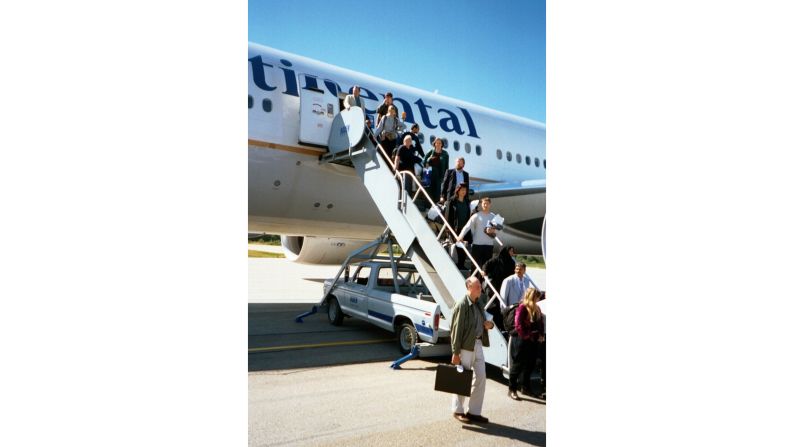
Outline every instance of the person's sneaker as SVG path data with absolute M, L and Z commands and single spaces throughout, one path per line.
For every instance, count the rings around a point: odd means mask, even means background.
M 462 422 L 466 423 L 470 422 L 470 418 L 465 414 L 463 413 L 454 413 L 453 416 L 456 419 Z
M 515 390 L 509 390 L 508 395 L 511 399 L 516 400 L 520 400 L 520 399 Z
M 484 423 L 488 423 L 489 422 L 488 418 L 484 417 L 480 415 L 474 415 L 466 412 L 465 416 L 470 420 L 474 422 Z

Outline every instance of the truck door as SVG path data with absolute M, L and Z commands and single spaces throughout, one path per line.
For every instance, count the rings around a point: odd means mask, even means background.
M 340 303 L 345 311 L 351 315 L 361 319 L 367 320 L 367 304 L 368 300 L 367 296 L 371 283 L 372 269 L 366 265 L 361 265 L 351 277 L 349 283 L 347 284 L 346 291 L 340 299 Z
M 326 89 L 321 88 L 319 83 L 313 80 L 307 83 L 305 75 L 299 74 L 302 87 L 300 97 L 299 142 L 322 146 L 327 146 L 332 122 L 334 117 L 339 111 L 339 100 Z
M 393 329 L 393 325 L 395 313 L 395 305 L 392 300 L 392 295 L 397 293 L 393 283 L 397 280 L 394 276 L 390 265 L 381 265 L 374 278 L 374 283 L 369 296 L 368 307 L 368 319 L 371 323 L 389 330 Z

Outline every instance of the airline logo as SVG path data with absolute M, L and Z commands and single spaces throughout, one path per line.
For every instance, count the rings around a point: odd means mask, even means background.
M 406 112 L 406 122 L 417 123 L 412 104 L 417 108 L 424 127 L 431 129 L 441 128 L 441 130 L 480 139 L 476 127 L 468 110 L 457 106 L 462 120 L 456 112 L 440 107 L 435 110 L 434 118 L 438 120 L 436 124 L 430 117 L 433 107 L 420 98 L 411 103 L 404 99 L 394 96 L 394 101 L 400 110 Z M 261 90 L 270 92 L 278 88 L 268 83 L 268 71 L 265 67 L 275 70 L 277 66 L 282 73 L 285 87 L 283 94 L 299 97 L 299 90 L 297 76 L 292 68 L 293 64 L 288 59 L 280 59 L 278 64 L 271 61 L 266 61 L 260 54 L 248 59 L 254 84 Z M 386 93 L 379 93 L 380 98 L 369 88 L 357 83 L 361 89 L 360 93 L 362 97 L 369 100 L 371 104 L 379 104 Z M 320 81 L 316 75 L 304 73 L 305 84 L 301 88 L 305 90 L 320 90 L 319 85 Z M 329 79 L 322 79 L 322 82 L 329 92 L 335 96 L 344 91 L 336 81 Z M 365 109 L 366 114 L 372 116 L 376 113 L 375 109 Z M 352 85 L 347 89 L 347 93 L 352 93 Z

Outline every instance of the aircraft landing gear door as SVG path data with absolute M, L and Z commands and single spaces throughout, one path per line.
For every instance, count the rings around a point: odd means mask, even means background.
M 301 88 L 300 105 L 299 142 L 322 146 L 328 145 L 331 126 L 334 117 L 339 111 L 339 101 L 333 94 L 318 87 L 315 79 L 306 80 L 305 75 L 300 74 L 300 84 L 306 87 Z

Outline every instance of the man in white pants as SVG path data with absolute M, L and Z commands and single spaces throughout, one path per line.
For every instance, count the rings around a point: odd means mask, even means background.
M 454 418 L 462 422 L 472 422 L 488 423 L 488 419 L 481 415 L 486 383 L 486 371 L 482 346 L 489 347 L 488 330 L 494 327 L 493 322 L 488 320 L 484 307 L 485 303 L 479 300 L 482 291 L 480 281 L 473 276 L 466 279 L 467 295 L 457 303 L 453 309 L 451 328 L 451 344 L 453 353 L 451 361 L 453 365 L 461 364 L 466 368 L 474 371 L 471 395 L 469 399 L 468 411 L 464 412 L 465 396 L 459 395 L 453 397 L 453 404 Z

